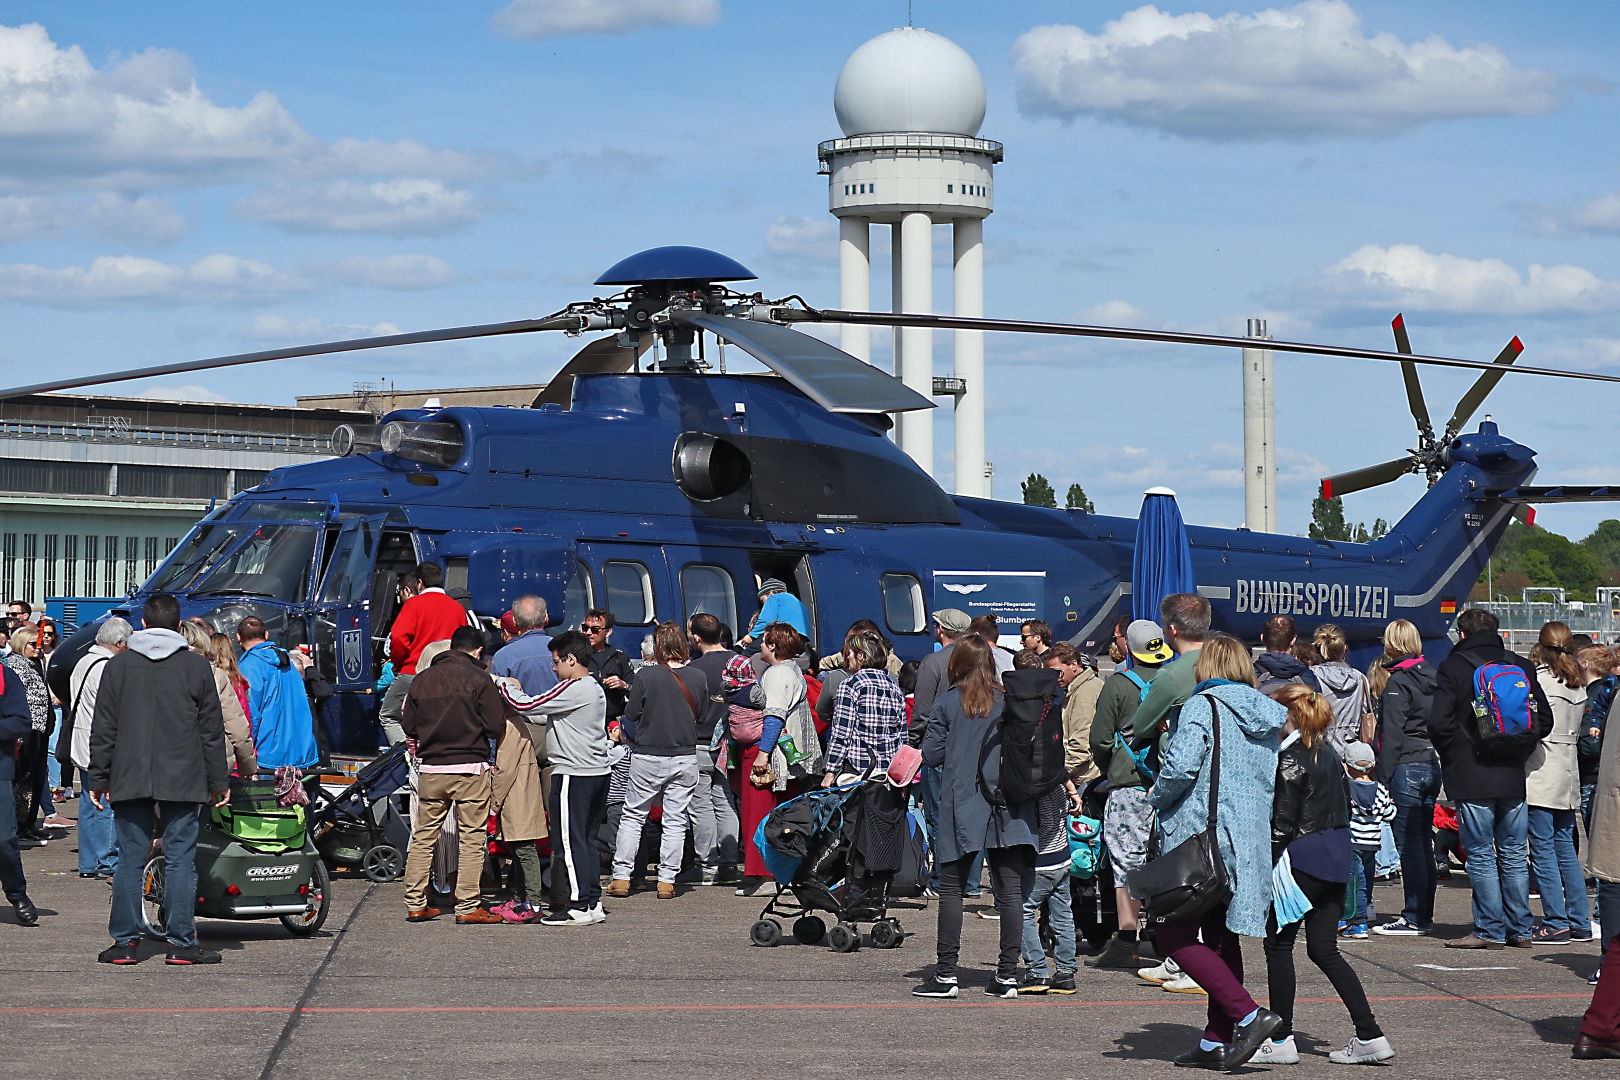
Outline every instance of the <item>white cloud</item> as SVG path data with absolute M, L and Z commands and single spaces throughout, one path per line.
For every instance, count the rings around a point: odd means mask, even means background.
M 822 218 L 808 218 L 797 215 L 782 215 L 773 218 L 767 227 L 764 246 L 768 253 L 797 260 L 820 262 L 836 261 L 838 257 L 838 227 L 835 221 Z
M 203 386 L 194 384 L 176 386 L 153 385 L 134 395 L 141 399 L 182 402 L 224 402 L 230 399 Z
M 396 290 L 416 290 L 440 287 L 461 280 L 463 275 L 447 262 L 435 256 L 416 254 L 401 254 L 382 256 L 351 254 L 335 261 L 310 263 L 306 270 L 313 276 L 336 284 Z
M 63 239 L 74 231 L 94 240 L 107 240 L 128 245 L 159 245 L 172 242 L 185 233 L 188 223 L 171 201 L 152 197 L 133 198 L 110 192 L 104 192 L 87 201 L 81 198 L 42 196 L 0 196 L 0 243 L 44 239 Z
M 0 28 L 0 137 L 6 148 L 0 179 L 16 187 L 63 180 L 102 187 L 138 188 L 239 175 L 256 165 L 318 150 L 321 143 L 302 128 L 272 94 L 261 92 L 240 108 L 216 105 L 198 87 L 188 58 L 176 53 L 153 48 L 105 70 L 97 70 L 78 47 L 59 48 L 40 24 Z
M 1079 313 L 1079 321 L 1084 324 L 1106 326 L 1156 328 L 1160 323 L 1146 311 L 1123 300 L 1112 299 L 1085 309 Z
M 294 233 L 361 233 L 400 236 L 436 236 L 469 227 L 481 218 L 480 201 L 470 191 L 446 187 L 440 180 L 421 178 L 399 178 L 367 184 L 343 180 L 321 185 L 289 185 L 264 188 L 233 205 L 232 214 L 238 218 L 274 225 Z
M 1403 244 L 1386 247 L 1368 244 L 1327 269 L 1307 290 L 1328 301 L 1350 306 L 1450 313 L 1534 314 L 1607 311 L 1620 304 L 1620 282 L 1602 279 L 1583 267 L 1531 264 L 1524 275 L 1501 259 L 1474 259 L 1448 254 L 1432 254 L 1415 245 Z
M 397 335 L 402 332 L 395 324 L 384 322 L 370 325 L 360 324 L 335 324 L 316 316 L 297 318 L 282 315 L 264 314 L 255 317 L 246 335 L 264 341 L 304 341 L 311 342 L 345 340 L 354 338 Z
M 134 195 L 167 188 L 190 188 L 249 182 L 265 187 L 236 206 L 240 216 L 300 232 L 378 233 L 386 235 L 435 235 L 471 225 L 494 205 L 464 189 L 469 181 L 531 180 L 543 174 L 546 166 L 505 153 L 430 148 L 413 140 L 340 139 L 330 142 L 308 133 L 272 93 L 262 91 L 241 107 L 217 104 L 199 87 L 189 58 L 156 48 L 99 69 L 76 46 L 60 47 L 38 23 L 0 29 L 0 193 L 59 198 L 70 193 L 116 192 Z M 184 230 L 177 211 L 141 199 L 125 198 L 126 204 L 99 234 L 160 243 Z M 0 205 L 0 237 L 55 235 L 62 228 Z M 71 221 L 95 234 L 96 221 Z
M 130 255 L 97 257 L 88 268 L 73 266 L 56 269 L 29 264 L 0 264 L 0 298 L 63 307 L 92 307 L 114 305 L 160 306 L 194 302 L 255 302 L 302 292 L 312 287 L 308 281 L 277 271 L 262 262 L 226 254 L 211 254 L 186 267 Z
M 720 16 L 720 0 L 514 0 L 491 18 L 495 27 L 507 35 L 535 40 L 589 34 L 626 34 L 640 29 L 673 26 L 701 26 L 715 22 Z
M 1574 204 L 1549 204 L 1521 203 L 1510 204 L 1509 209 L 1524 219 L 1532 231 L 1546 235 L 1567 235 L 1581 233 L 1603 235 L 1620 235 L 1620 189 Z
M 1094 35 L 1075 25 L 1033 27 L 1014 42 L 1013 59 L 1020 78 L 1019 105 L 1025 114 L 1109 119 L 1198 139 L 1244 141 L 1387 136 L 1432 121 L 1467 117 L 1537 115 L 1561 107 L 1555 74 L 1515 67 L 1499 47 L 1485 43 L 1458 48 L 1435 36 L 1408 43 L 1387 32 L 1366 37 L 1356 10 L 1342 0 L 1308 0 L 1288 9 L 1268 9 L 1252 15 L 1169 14 L 1149 5 L 1126 13 Z

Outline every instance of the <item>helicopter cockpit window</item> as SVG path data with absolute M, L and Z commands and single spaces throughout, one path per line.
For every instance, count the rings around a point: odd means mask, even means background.
M 628 561 L 609 561 L 603 565 L 603 575 L 607 596 L 607 608 L 613 614 L 615 623 L 622 625 L 648 625 L 653 621 L 654 605 L 653 588 L 649 572 L 642 563 Z
M 251 531 L 244 541 L 219 562 L 201 583 L 200 596 L 239 595 L 263 597 L 296 604 L 304 599 L 318 531 L 312 527 L 292 525 L 247 526 Z
M 244 524 L 223 525 L 203 523 L 197 526 L 150 578 L 144 587 L 152 592 L 183 589 L 190 581 L 208 572 L 245 532 L 250 531 L 254 526 Z
M 886 573 L 881 575 L 880 581 L 886 625 L 891 632 L 899 634 L 913 634 L 923 632 L 926 628 L 923 591 L 919 579 L 911 574 L 901 573 Z
M 731 575 L 720 566 L 694 564 L 684 567 L 680 574 L 686 620 L 699 613 L 712 614 L 728 627 L 736 628 L 738 624 L 735 591 Z

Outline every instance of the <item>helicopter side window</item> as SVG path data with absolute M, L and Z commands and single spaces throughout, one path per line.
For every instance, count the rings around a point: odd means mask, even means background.
M 203 589 L 197 596 L 239 595 L 256 596 L 296 603 L 304 600 L 318 530 L 306 526 L 290 525 L 250 525 L 251 533 L 227 557 L 220 561 L 202 582 Z
M 692 564 L 683 568 L 680 574 L 686 620 L 699 613 L 712 614 L 727 626 L 733 628 L 737 626 L 737 609 L 734 585 L 730 574 L 722 567 L 704 564 Z
M 593 582 L 588 567 L 582 562 L 576 562 L 575 570 L 565 587 L 565 607 L 561 621 L 547 631 L 554 636 L 582 626 L 587 611 L 595 606 Z
M 603 575 L 607 596 L 607 607 L 613 614 L 615 623 L 623 625 L 648 625 L 652 623 L 655 610 L 653 588 L 650 573 L 643 563 L 628 561 L 608 561 L 603 565 Z
M 924 597 L 920 580 L 913 575 L 905 573 L 885 573 L 879 578 L 886 624 L 890 631 L 897 634 L 914 634 L 923 632 L 926 628 Z
M 216 563 L 235 543 L 243 534 L 251 529 L 252 525 L 213 525 L 203 524 L 196 528 L 148 581 L 145 588 L 152 592 L 183 589 L 190 580 L 210 571 Z
M 350 603 L 366 599 L 369 594 L 375 539 L 370 522 L 363 522 L 345 534 L 326 571 L 319 599 L 323 603 Z

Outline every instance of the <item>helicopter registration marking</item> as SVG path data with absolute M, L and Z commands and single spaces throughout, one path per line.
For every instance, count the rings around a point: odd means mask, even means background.
M 1236 611 L 1257 613 L 1377 619 L 1387 618 L 1391 604 L 1391 590 L 1386 587 L 1338 584 L 1322 582 L 1293 582 L 1238 579 L 1236 591 Z

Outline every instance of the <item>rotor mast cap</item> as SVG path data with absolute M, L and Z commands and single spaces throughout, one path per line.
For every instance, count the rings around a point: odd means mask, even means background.
M 713 250 L 691 246 L 664 246 L 641 251 L 618 262 L 595 281 L 596 285 L 634 285 L 668 282 L 718 282 L 756 279 L 756 275 L 734 259 Z

